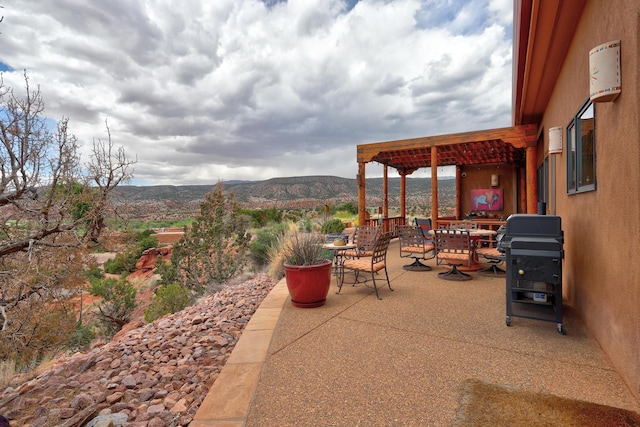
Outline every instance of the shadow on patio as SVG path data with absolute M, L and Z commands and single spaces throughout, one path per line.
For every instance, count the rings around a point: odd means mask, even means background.
M 640 406 L 577 316 L 568 307 L 563 314 L 567 335 L 557 333 L 555 323 L 513 317 L 511 328 L 505 325 L 505 280 L 474 275 L 470 282 L 453 282 L 439 279 L 434 260 L 427 261 L 434 271 L 412 272 L 401 269 L 408 261 L 399 257 L 398 241 L 393 240 L 388 253 L 389 274 L 394 293 L 385 286 L 380 287 L 381 302 L 372 289 L 360 285 L 344 287 L 339 296 L 334 281 L 325 306 L 312 309 L 295 308 L 290 304 L 284 280 L 277 285 L 252 318 L 226 365 L 192 422 L 193 427 L 216 426 L 404 425 L 429 426 L 450 425 L 456 415 L 462 382 L 473 379 L 638 411 Z

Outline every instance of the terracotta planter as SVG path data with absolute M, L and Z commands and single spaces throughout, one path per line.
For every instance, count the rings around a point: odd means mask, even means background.
M 284 263 L 286 281 L 293 305 L 297 307 L 306 308 L 318 307 L 324 305 L 330 286 L 332 261 L 326 260 L 324 263 L 310 266 L 295 266 Z

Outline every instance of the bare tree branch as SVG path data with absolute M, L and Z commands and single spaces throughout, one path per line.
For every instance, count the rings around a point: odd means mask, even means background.
M 135 161 L 127 158 L 124 149 L 115 147 L 107 125 L 108 141 L 96 141 L 87 163 L 81 163 L 79 142 L 69 130 L 69 119 L 64 116 L 52 130 L 44 113 L 44 101 L 39 87 L 32 87 L 25 71 L 24 76 L 25 88 L 21 95 L 6 87 L 0 76 L 0 205 L 0 313 L 2 317 L 2 338 L 0 343 L 0 359 L 20 348 L 27 352 L 48 343 L 47 333 L 60 335 L 60 331 L 45 324 L 45 319 L 60 308 L 62 318 L 72 322 L 71 328 L 75 327 L 75 316 L 64 316 L 61 304 L 76 293 L 76 289 L 85 285 L 84 271 L 87 267 L 85 253 L 89 243 L 98 243 L 105 220 L 111 209 L 109 195 L 120 184 L 130 179 Z

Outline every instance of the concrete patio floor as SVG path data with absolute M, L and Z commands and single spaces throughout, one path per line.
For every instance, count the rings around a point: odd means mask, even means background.
M 334 280 L 325 306 L 311 309 L 296 308 L 291 305 L 284 280 L 278 283 L 251 319 L 223 370 L 191 423 L 191 427 L 275 426 L 447 426 L 454 420 L 460 397 L 460 387 L 465 380 L 474 379 L 627 409 L 640 412 L 640 405 L 609 362 L 604 353 L 571 308 L 565 306 L 564 321 L 566 335 L 558 334 L 555 323 L 514 317 L 510 328 L 505 325 L 505 280 L 473 275 L 473 280 L 464 282 L 445 281 L 437 277 L 437 272 L 445 270 L 430 260 L 433 271 L 413 272 L 401 269 L 409 260 L 400 258 L 396 239 L 389 248 L 388 267 L 393 293 L 385 285 L 379 289 L 382 300 L 377 300 L 373 289 L 361 285 L 345 286 L 339 296 Z

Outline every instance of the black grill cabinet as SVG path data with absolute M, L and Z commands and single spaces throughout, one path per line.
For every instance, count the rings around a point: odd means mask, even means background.
M 558 332 L 566 334 L 562 319 L 562 284 L 563 236 L 560 217 L 543 215 L 516 214 L 510 216 L 507 220 L 505 235 L 499 242 L 498 249 L 505 254 L 506 268 L 506 325 L 510 326 L 512 317 L 523 317 L 557 323 Z

